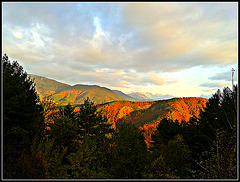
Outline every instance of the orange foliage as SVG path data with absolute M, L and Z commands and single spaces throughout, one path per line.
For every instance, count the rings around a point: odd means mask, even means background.
M 103 115 L 107 117 L 109 121 L 113 126 L 114 129 L 116 129 L 116 123 L 121 122 L 130 122 L 142 127 L 139 128 L 144 132 L 145 141 L 148 148 L 151 146 L 151 136 L 154 132 L 160 120 L 167 117 L 174 120 L 178 120 L 179 122 L 184 121 L 188 122 L 192 116 L 198 117 L 202 109 L 203 111 L 208 99 L 189 97 L 191 98 L 186 98 L 172 99 L 166 102 L 124 102 L 115 102 L 102 105 L 98 105 L 98 111 L 102 111 Z M 145 123 L 151 122 L 149 121 L 154 121 L 154 124 L 148 124 L 142 125 Z
M 169 112 L 158 119 L 155 124 L 151 124 L 151 125 L 146 124 L 140 128 L 144 133 L 145 141 L 147 145 L 148 149 L 151 145 L 152 141 L 151 139 L 151 135 L 155 132 L 157 126 L 161 119 L 162 119 L 165 117 L 167 117 L 171 119 L 178 120 L 179 122 L 183 121 L 183 120 L 187 122 L 189 121 L 191 117 L 196 116 L 194 117 L 198 117 L 202 109 L 203 111 L 205 106 L 206 108 L 206 104 L 208 100 L 209 99 L 199 98 L 181 98 L 174 102 L 174 101 L 168 103 L 168 107 L 166 108 L 170 111 Z
M 141 129 L 144 133 L 143 132 L 145 139 L 145 143 L 146 143 L 148 150 L 150 147 L 152 142 L 153 142 L 151 138 L 151 135 L 154 134 L 155 129 L 156 131 L 157 123 L 153 124 L 147 125 L 149 124 L 147 124 L 141 127 L 140 126 L 140 131 Z
M 169 104 L 168 110 L 173 111 L 167 115 L 170 119 L 177 120 L 180 122 L 184 120 L 184 121 L 188 122 L 190 119 L 190 118 L 194 116 L 197 117 L 199 116 L 201 110 L 204 110 L 205 105 L 206 107 L 206 103 L 208 100 L 209 99 L 189 97 L 191 98 L 184 98 L 178 99 L 177 103 L 176 101 L 171 102 L 167 103 Z
M 115 103 L 110 103 L 103 105 L 99 107 L 99 111 L 102 111 L 104 116 L 106 116 L 111 124 L 113 124 L 113 126 L 116 126 L 116 122 L 120 119 L 126 119 L 124 118 L 133 112 L 137 110 L 144 110 L 150 107 L 152 104 L 148 102 L 113 102 Z
M 48 111 L 47 111 L 44 117 L 46 118 L 53 114 L 58 112 L 58 110 L 50 110 Z

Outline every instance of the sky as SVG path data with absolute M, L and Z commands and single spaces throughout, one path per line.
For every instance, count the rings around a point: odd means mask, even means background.
M 27 73 L 42 76 L 72 85 L 79 84 L 97 85 L 121 91 L 125 93 L 138 92 L 149 92 L 153 94 L 168 95 L 176 97 L 203 97 L 208 98 L 219 89 L 226 87 L 232 88 L 232 67 L 236 70 L 234 74 L 234 84 L 238 83 L 237 77 L 238 69 L 238 2 L 204 3 L 200 2 L 184 3 L 167 3 L 159 2 L 149 3 L 145 2 L 123 3 L 85 3 L 81 2 L 67 3 L 62 2 L 46 3 L 9 3 L 3 2 L 2 7 L 2 54 L 6 53 L 12 61 L 17 60 Z

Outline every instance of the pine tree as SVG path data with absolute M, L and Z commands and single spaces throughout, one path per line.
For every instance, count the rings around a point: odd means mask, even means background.
M 145 166 L 147 149 L 146 145 L 142 131 L 140 131 L 138 127 L 133 124 L 129 123 L 124 123 L 119 126 L 119 127 L 115 137 L 115 141 L 113 144 L 112 153 L 112 157 L 111 161 L 112 165 L 111 173 L 113 174 L 114 178 L 131 178 L 133 179 L 138 178 L 142 178 L 143 172 Z
M 23 67 L 19 65 L 17 61 L 13 61 L 12 64 L 5 53 L 2 59 L 3 69 L 3 131 L 4 153 L 3 152 L 4 160 L 4 178 L 30 178 L 34 175 L 31 171 L 29 165 L 26 160 L 27 155 L 31 156 L 30 155 L 30 147 L 35 136 L 41 133 L 42 115 L 41 117 L 42 107 L 38 103 L 39 99 L 37 95 L 35 90 L 34 83 L 23 69 Z
M 237 84 L 232 92 L 228 87 L 223 89 L 223 93 L 219 90 L 210 98 L 205 111 L 201 113 L 199 128 L 203 135 L 208 136 L 209 140 L 208 141 L 209 146 L 208 150 L 203 151 L 201 156 L 202 158 L 202 169 L 200 172 L 200 178 L 225 179 L 232 179 L 236 178 L 237 170 L 237 135 L 237 128 L 236 130 L 237 122 L 237 96 Z

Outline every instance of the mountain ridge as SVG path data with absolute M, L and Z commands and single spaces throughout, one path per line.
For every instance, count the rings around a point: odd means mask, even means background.
M 120 96 L 124 97 L 125 98 L 130 101 L 136 101 L 136 102 L 140 101 L 140 100 L 136 98 L 122 92 L 123 91 L 116 90 L 112 90 L 112 91 Z
M 144 101 L 148 102 L 152 101 L 161 100 L 167 99 L 174 98 L 174 96 L 167 94 L 168 95 L 158 94 L 153 94 L 149 92 L 133 92 L 127 95 L 130 96 L 139 100 L 140 101 Z
M 56 81 L 55 80 L 40 76 L 31 74 L 30 77 L 33 78 L 36 85 L 36 89 L 38 94 L 39 94 L 40 98 L 50 98 L 59 103 L 62 105 L 73 104 L 73 105 L 82 104 L 84 103 L 84 101 L 87 97 L 95 103 L 98 104 L 108 102 L 117 101 L 128 100 L 123 97 L 122 97 L 115 93 L 110 89 L 106 87 L 102 87 L 97 85 L 93 85 L 77 84 L 73 85 L 73 86 Z

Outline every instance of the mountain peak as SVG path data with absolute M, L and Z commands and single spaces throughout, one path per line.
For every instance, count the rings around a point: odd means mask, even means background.
M 127 100 L 129 100 L 125 98 L 120 96 L 109 89 L 105 87 L 103 87 L 96 85 L 91 85 L 77 84 L 72 86 L 62 83 L 56 81 L 48 78 L 34 75 L 30 75 L 30 77 L 35 78 L 36 88 L 37 91 L 42 98 L 49 96 L 55 101 L 59 102 L 61 105 L 65 105 L 69 103 L 74 104 L 80 104 L 84 103 L 84 100 L 88 97 L 95 103 L 97 104 L 115 101 Z

